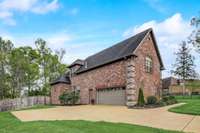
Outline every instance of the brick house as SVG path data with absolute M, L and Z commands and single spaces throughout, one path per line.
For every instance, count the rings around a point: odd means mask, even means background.
M 89 57 L 84 60 L 79 59 L 75 61 L 69 66 L 70 70 L 71 71 L 51 83 L 52 87 L 51 92 L 52 104 L 59 104 L 58 96 L 65 90 L 75 90 L 80 91 L 80 104 L 90 104 L 93 102 L 96 104 L 100 104 L 123 105 L 132 106 L 136 104 L 137 100 L 138 92 L 139 88 L 142 88 L 144 93 L 145 98 L 152 95 L 159 97 L 161 92 L 161 71 L 164 67 L 162 61 L 156 42 L 154 34 L 152 29 L 148 29 L 115 45 Z
M 182 95 L 183 93 L 189 95 L 193 93 L 194 94 L 200 94 L 200 80 L 195 79 L 191 79 L 185 80 L 185 90 L 183 87 L 182 80 L 174 77 L 169 77 L 162 79 L 162 93 L 166 95 L 170 94 L 173 95 Z

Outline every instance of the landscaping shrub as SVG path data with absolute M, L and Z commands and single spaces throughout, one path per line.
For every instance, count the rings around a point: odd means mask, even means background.
M 75 105 L 78 101 L 80 97 L 79 94 L 80 93 L 76 91 L 66 92 L 68 91 L 64 92 L 61 96 L 60 94 L 59 99 L 61 103 L 61 104 L 66 105 Z
M 143 91 L 140 87 L 139 92 L 137 105 L 140 106 L 144 106 L 145 105 L 144 94 L 143 96 Z
M 175 97 L 173 96 L 164 96 L 161 101 L 162 102 L 167 105 L 169 105 L 177 103 L 177 101 Z
M 167 96 L 163 96 L 162 99 L 163 102 L 167 102 L 169 99 L 169 97 Z
M 162 100 L 161 99 L 158 103 L 158 105 L 162 106 L 166 106 L 168 104 Z
M 147 104 L 150 105 L 155 105 L 157 102 L 157 98 L 154 96 L 148 96 L 147 99 Z
M 170 95 L 169 98 L 169 100 L 174 100 L 175 98 L 175 96 Z

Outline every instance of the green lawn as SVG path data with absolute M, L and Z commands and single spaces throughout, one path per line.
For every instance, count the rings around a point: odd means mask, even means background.
M 200 115 L 200 97 L 198 96 L 193 96 L 192 98 L 188 96 L 188 97 L 179 96 L 177 97 L 176 97 L 179 103 L 180 102 L 185 103 L 187 104 L 183 105 L 169 109 L 169 111 L 178 113 L 187 114 L 196 115 Z
M 26 122 L 22 122 L 14 117 L 11 113 L 7 112 L 3 112 L 1 113 L 0 114 L 0 133 L 179 133 L 181 132 L 163 130 L 154 128 L 125 124 L 118 123 L 98 122 L 93 122 L 77 120 L 78 121 L 44 121 Z

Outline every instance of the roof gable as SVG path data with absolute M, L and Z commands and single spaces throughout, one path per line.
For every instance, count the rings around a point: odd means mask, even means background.
M 82 65 L 80 66 L 84 65 L 84 61 L 80 59 L 75 60 L 69 67 L 68 65 L 69 68 L 74 66 L 77 65 Z
M 154 46 L 154 47 L 156 51 L 157 56 L 160 63 L 160 70 L 164 70 L 164 66 L 162 60 L 159 50 L 155 37 L 155 36 L 152 29 L 150 27 L 149 31 L 144 38 L 140 44 L 140 45 L 144 44 L 142 43 L 146 38 L 146 36 L 147 38 L 149 34 L 150 35 L 152 39 Z M 139 47 L 139 46 L 135 49 L 134 54 L 136 53 L 136 52 Z

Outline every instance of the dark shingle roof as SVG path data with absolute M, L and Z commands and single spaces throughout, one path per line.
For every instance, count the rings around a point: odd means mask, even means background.
M 110 63 L 120 60 L 129 56 L 138 56 L 133 53 L 142 41 L 146 36 L 147 34 L 151 33 L 155 46 L 159 60 L 161 65 L 160 69 L 163 70 L 164 68 L 162 61 L 157 45 L 155 38 L 155 37 L 151 28 L 148 29 L 133 36 L 121 42 L 100 52 L 91 56 L 90 56 L 84 60 L 79 60 L 79 59 L 72 63 L 69 67 L 71 67 L 77 64 L 82 66 L 76 71 L 77 74 L 93 69 L 104 65 Z
M 179 79 L 172 77 L 169 77 L 162 79 L 162 87 L 163 89 L 167 89 L 172 85 L 177 85 L 179 80 Z
M 57 79 L 50 83 L 50 85 L 54 85 L 60 83 L 70 84 L 72 82 L 70 80 L 69 73 L 67 73 L 63 75 L 57 78 Z
M 84 65 L 84 61 L 80 59 L 78 59 L 74 61 L 69 67 L 69 68 L 75 65 Z
M 165 89 L 169 88 L 169 87 L 171 84 L 171 77 L 167 77 L 169 78 L 164 78 L 162 81 L 162 88 Z
M 147 33 L 148 33 L 152 30 L 150 29 L 149 29 L 137 34 L 136 35 L 121 42 L 96 54 L 88 57 L 88 58 L 85 59 L 85 63 L 87 64 L 87 67 L 83 66 L 76 72 L 79 73 L 80 73 L 105 64 L 121 59 L 125 57 L 133 55 L 133 51 L 137 48 L 141 41 L 143 40 Z

